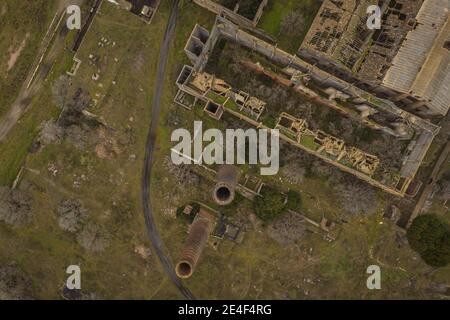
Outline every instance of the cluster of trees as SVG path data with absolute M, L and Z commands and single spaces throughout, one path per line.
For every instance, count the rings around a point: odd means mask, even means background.
M 436 215 L 431 214 L 427 214 L 418 217 L 414 220 L 407 233 L 407 238 L 412 249 L 419 253 L 422 258 L 429 266 L 440 267 L 448 265 L 450 262 L 450 226 L 439 219 Z
M 300 195 L 294 191 L 289 191 L 287 196 L 281 193 L 277 190 L 268 186 L 264 186 L 261 191 L 261 197 L 256 197 L 253 203 L 253 208 L 256 215 L 262 220 L 266 222 L 271 222 L 287 209 L 295 210 L 299 207 L 300 201 Z
M 92 101 L 90 94 L 85 90 L 79 87 L 73 89 L 70 79 L 67 75 L 63 75 L 56 80 L 52 86 L 52 95 L 54 103 L 62 109 L 58 120 L 52 119 L 41 124 L 38 140 L 40 148 L 49 144 L 58 143 L 63 139 L 67 139 L 78 149 L 82 149 L 91 141 L 92 135 L 95 131 L 90 129 L 96 129 L 103 123 L 94 116 L 86 116 L 83 112 L 91 105 Z
M 73 199 L 67 199 L 61 201 L 57 209 L 59 227 L 64 231 L 75 234 L 78 244 L 88 251 L 98 252 L 102 251 L 109 246 L 110 240 L 110 234 L 106 232 L 105 228 L 96 223 L 89 218 L 89 213 L 82 201 Z

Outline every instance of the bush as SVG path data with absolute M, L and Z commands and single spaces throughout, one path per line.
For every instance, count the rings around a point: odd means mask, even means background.
M 412 249 L 419 253 L 424 261 L 430 266 L 439 267 L 445 266 L 450 263 L 450 226 L 441 221 L 437 216 L 429 214 L 417 217 L 413 222 L 407 233 L 407 238 Z
M 270 128 L 274 128 L 275 127 L 277 123 L 277 119 L 271 115 L 267 115 L 263 118 L 262 122 L 264 125 Z
M 300 206 L 301 200 L 300 194 L 297 192 L 293 190 L 289 190 L 287 197 L 287 201 L 286 208 L 294 211 L 298 210 Z
M 305 19 L 303 15 L 303 12 L 299 10 L 289 12 L 286 16 L 284 16 L 281 22 L 281 30 L 280 34 L 284 35 L 285 36 L 294 36 L 299 32 L 297 31 L 303 27 L 304 27 Z
M 266 186 L 264 186 L 261 191 L 261 197 L 256 197 L 253 203 L 253 208 L 256 215 L 262 220 L 268 222 L 273 221 L 281 213 L 285 210 L 287 204 L 286 201 L 286 197 L 277 190 Z

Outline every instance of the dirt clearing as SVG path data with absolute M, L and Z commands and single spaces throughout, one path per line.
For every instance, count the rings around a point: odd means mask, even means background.
M 25 48 L 27 41 L 27 40 L 30 35 L 28 32 L 18 48 L 14 50 L 11 46 L 9 50 L 8 51 L 10 52 L 10 56 L 8 61 L 7 64 L 7 72 L 11 70 L 14 66 L 23 49 Z

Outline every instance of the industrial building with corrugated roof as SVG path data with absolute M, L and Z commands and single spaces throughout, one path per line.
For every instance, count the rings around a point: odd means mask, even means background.
M 383 80 L 383 85 L 394 90 L 412 95 L 424 101 L 428 107 L 434 113 L 442 115 L 446 115 L 450 105 L 450 52 L 449 48 L 450 34 L 450 21 L 449 16 L 450 0 L 426 0 L 422 6 L 416 18 L 416 27 L 408 33 L 404 42 L 398 53 L 395 57 Z

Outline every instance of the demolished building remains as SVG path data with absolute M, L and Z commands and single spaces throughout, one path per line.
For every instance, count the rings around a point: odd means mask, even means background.
M 449 17 L 450 0 L 392 0 L 388 1 L 368 0 L 359 1 L 353 0 L 343 1 L 325 0 L 322 5 L 297 54 L 307 61 L 380 97 L 393 101 L 406 110 L 425 116 L 446 115 L 450 104 L 450 50 L 444 45 L 450 41 Z M 369 5 L 379 5 L 382 12 L 381 29 L 370 30 L 366 25 L 367 17 L 366 11 Z
M 270 130 L 282 128 L 280 138 L 289 143 L 371 184 L 397 196 L 414 195 L 417 190 L 413 180 L 434 137 L 439 131 L 439 127 L 400 108 L 390 101 L 379 98 L 357 86 L 319 68 L 296 56 L 291 55 L 243 30 L 239 26 L 224 18 L 219 16 L 211 32 L 196 24 L 184 50 L 194 66 L 184 66 L 177 80 L 179 90 L 174 101 L 190 110 L 199 106 L 208 114 L 216 119 L 220 119 L 222 114 L 226 112 L 254 126 Z M 397 138 L 410 140 L 401 169 L 397 172 L 386 172 L 378 158 L 352 146 L 347 146 L 344 141 L 323 131 L 310 131 L 305 120 L 293 117 L 286 113 L 280 113 L 275 127 L 267 126 L 259 119 L 267 107 L 266 103 L 248 93 L 232 87 L 224 81 L 204 71 L 213 50 L 220 38 L 230 41 L 259 54 L 280 66 L 283 72 L 275 76 L 282 82 L 310 98 L 314 97 L 328 106 L 339 109 L 343 115 L 357 119 L 366 126 Z M 370 115 L 377 112 L 389 114 L 394 122 L 376 122 L 376 118 L 370 119 Z M 329 99 L 321 99 L 324 94 Z M 262 69 L 254 67 L 255 72 Z
M 189 229 L 189 234 L 185 244 L 179 261 L 176 266 L 175 270 L 178 277 L 185 278 L 192 276 L 201 255 L 206 244 L 209 236 L 213 229 L 215 219 L 214 215 L 201 208 L 195 217 Z

